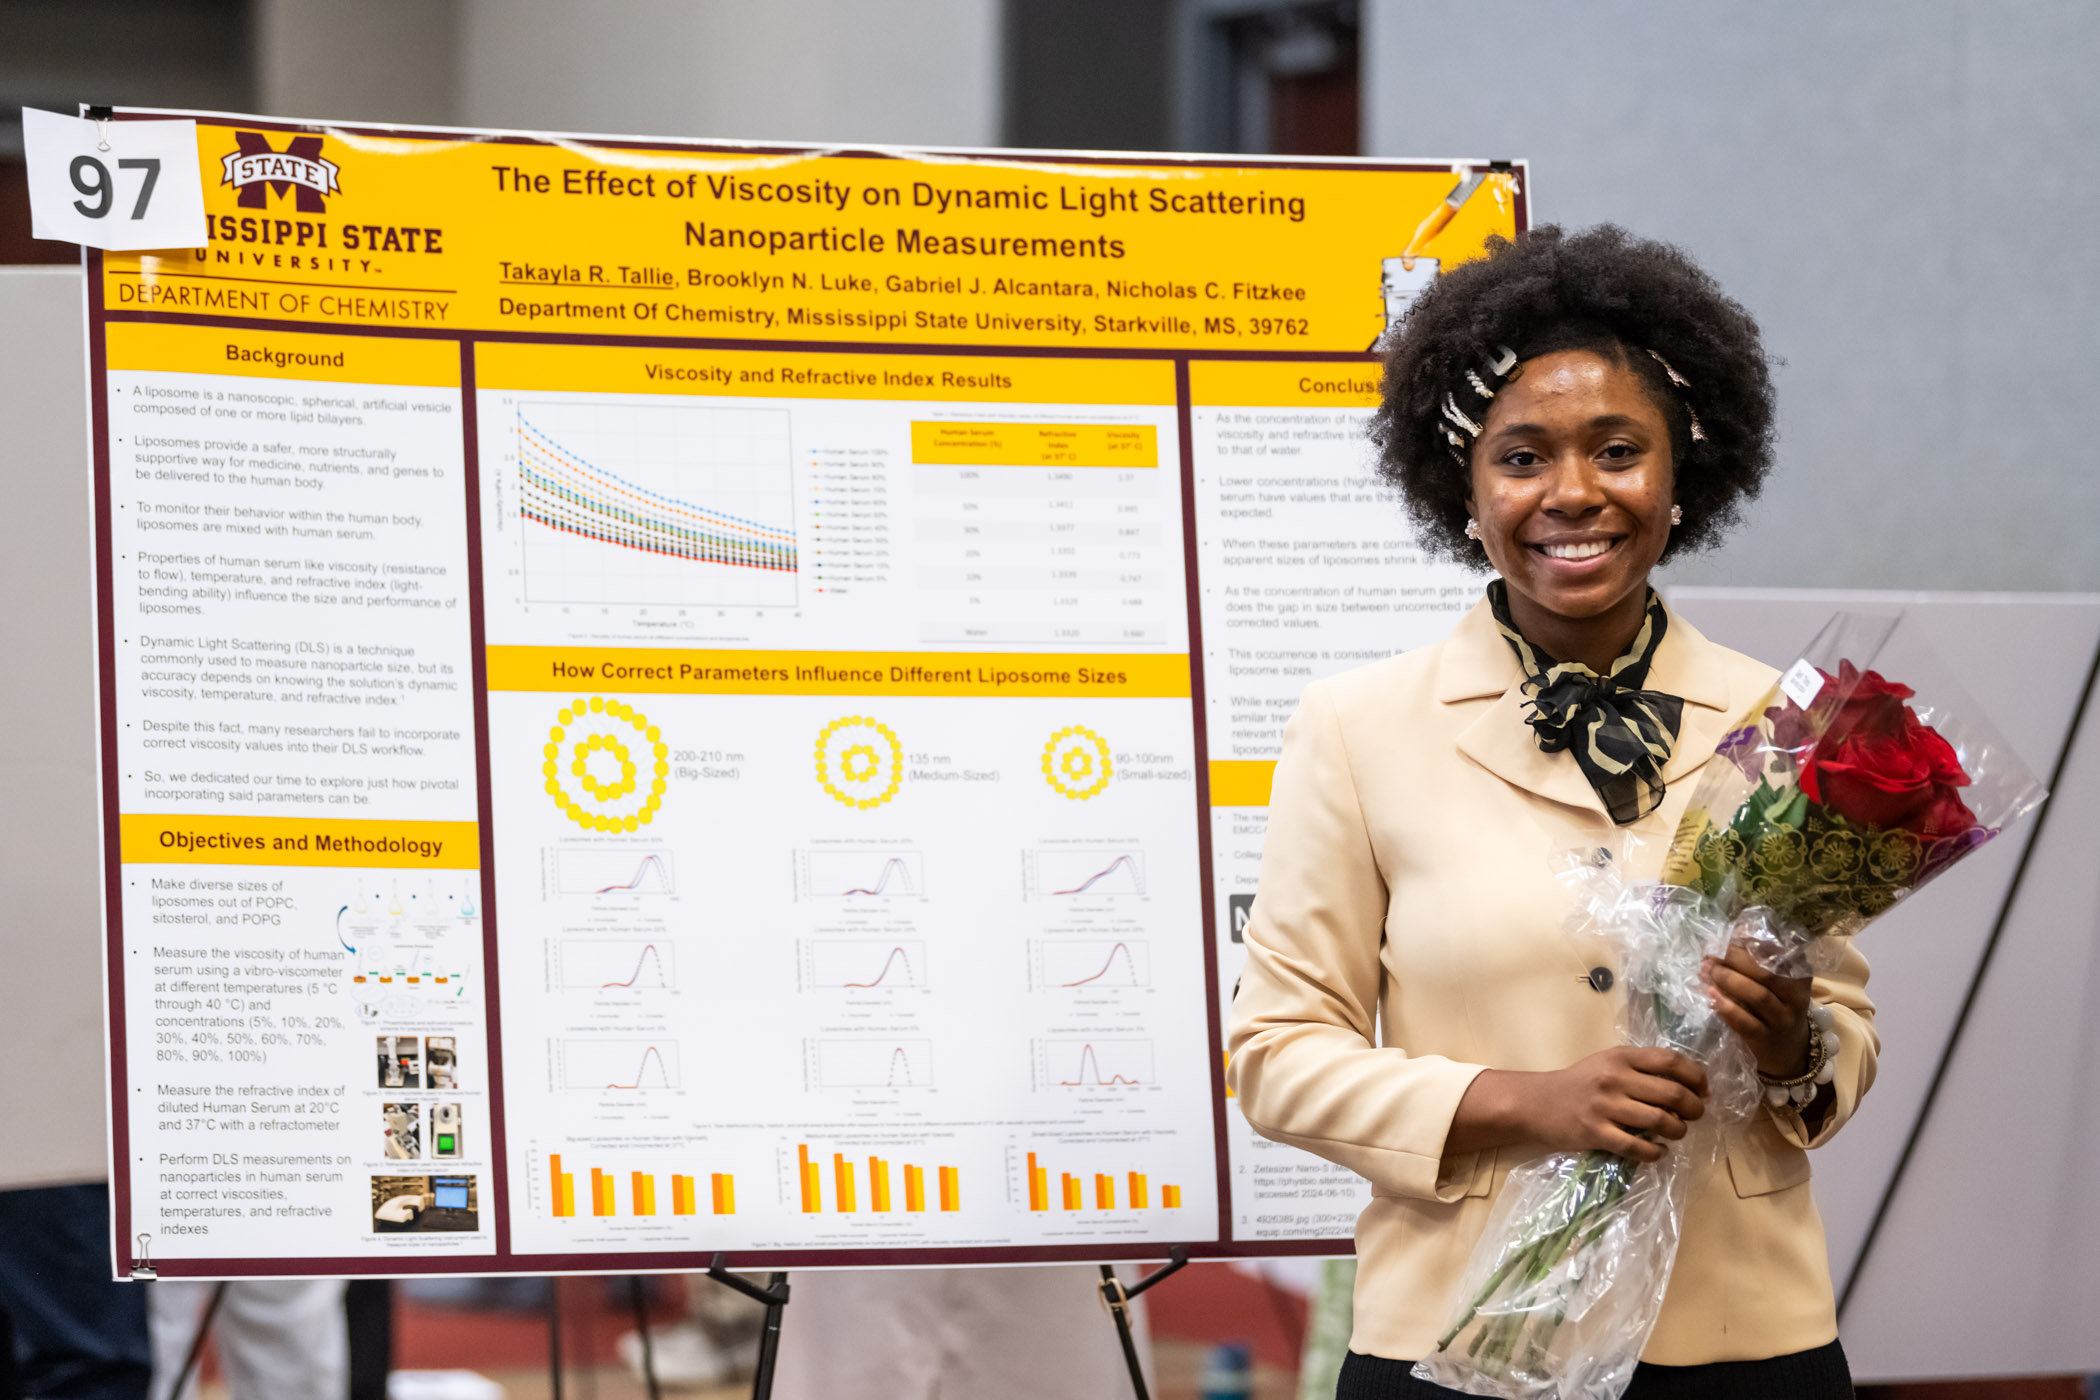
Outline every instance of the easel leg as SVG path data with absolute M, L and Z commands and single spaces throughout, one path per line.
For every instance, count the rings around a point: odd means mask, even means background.
M 180 1400 L 200 1364 L 202 1353 L 212 1325 L 224 1299 L 228 1285 L 227 1281 L 221 1280 L 214 1285 L 183 1363 L 172 1387 L 166 1392 L 167 1400 Z
M 1100 1292 L 1117 1329 L 1136 1400 L 1150 1400 L 1129 1316 L 1129 1301 L 1161 1282 L 1187 1265 L 1189 1261 L 1185 1246 L 1175 1245 L 1170 1248 L 1168 1264 L 1130 1287 L 1124 1286 L 1111 1265 L 1100 1265 L 1101 1279 Z
M 789 1299 L 788 1275 L 784 1272 L 772 1272 L 768 1285 L 763 1289 L 727 1271 L 725 1255 L 718 1252 L 713 1256 L 708 1273 L 709 1278 L 761 1303 L 766 1309 L 752 1391 L 753 1400 L 770 1400 L 784 1309 Z
M 643 1372 L 647 1393 L 651 1400 L 660 1400 L 661 1394 L 653 1359 L 653 1351 L 641 1277 L 632 1275 L 628 1279 L 630 1297 L 640 1344 Z
M 547 1276 L 548 1291 L 546 1307 L 549 1353 L 550 1394 L 553 1400 L 563 1400 L 563 1365 L 559 1290 L 560 1280 L 554 1276 Z

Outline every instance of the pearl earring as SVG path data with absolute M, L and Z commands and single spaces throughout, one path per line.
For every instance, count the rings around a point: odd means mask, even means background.
M 1681 506 L 1672 504 L 1670 515 L 1670 521 L 1673 526 L 1681 524 L 1683 520 L 1683 514 Z
M 1469 518 L 1463 532 L 1467 538 L 1477 542 L 1482 538 L 1477 521 Z

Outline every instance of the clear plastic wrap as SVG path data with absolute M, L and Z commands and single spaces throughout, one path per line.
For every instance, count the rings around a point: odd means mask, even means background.
M 1658 1162 L 1640 1165 L 1601 1151 L 1552 1154 L 1510 1172 L 1461 1280 L 1452 1324 L 1414 1374 L 1457 1391 L 1512 1400 L 1614 1400 L 1624 1392 L 1661 1309 L 1678 1245 L 1691 1174 L 1718 1155 L 1726 1130 L 1790 1094 L 1760 1081 L 1748 1051 L 1712 1010 L 1700 976 L 1702 960 L 1741 945 L 1766 970 L 1797 978 L 1830 970 L 1859 929 L 2040 804 L 2044 790 L 1958 686 L 1910 620 L 1838 613 L 1768 695 L 1738 719 L 1703 772 L 1665 859 L 1662 881 L 1627 880 L 1621 872 L 1644 864 L 1632 834 L 1555 855 L 1556 872 L 1573 894 L 1570 930 L 1607 939 L 1622 961 L 1624 1043 L 1676 1050 L 1702 1063 L 1711 1080 L 1707 1112 Z M 1829 1078 L 1838 1047 L 1829 1009 L 1812 1008 L 1813 1035 L 1824 1037 L 1821 1077 L 1796 1089 L 1809 1096 Z

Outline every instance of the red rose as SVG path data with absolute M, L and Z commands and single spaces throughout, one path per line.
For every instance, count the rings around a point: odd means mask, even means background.
M 1928 842 L 1960 835 L 1976 827 L 1977 820 L 1955 790 L 1970 781 L 1951 745 L 1935 729 L 1922 723 L 1907 702 L 1915 692 L 1870 671 L 1862 674 L 1848 662 L 1841 662 L 1840 675 L 1826 680 L 1837 686 L 1840 699 L 1825 733 L 1801 764 L 1801 790 L 1834 814 L 1857 824 L 1906 829 Z

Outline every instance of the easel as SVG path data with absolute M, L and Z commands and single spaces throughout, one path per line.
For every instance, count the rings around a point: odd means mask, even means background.
M 1127 1288 L 1110 1265 L 1101 1264 L 1101 1296 L 1114 1321 L 1131 1379 L 1136 1400 L 1150 1400 L 1129 1316 L 1128 1302 L 1165 1280 L 1190 1263 L 1185 1245 L 1173 1245 L 1169 1251 L 1169 1263 Z
M 713 1254 L 706 1277 L 764 1305 L 765 1311 L 752 1387 L 753 1400 L 771 1400 L 783 1312 L 790 1294 L 787 1273 L 775 1271 L 764 1288 L 728 1272 L 723 1252 Z M 644 1382 L 651 1400 L 659 1400 L 660 1389 L 654 1366 L 653 1349 L 639 1275 L 629 1277 L 629 1290 L 642 1357 Z M 550 1387 L 553 1400 L 562 1400 L 563 1395 L 558 1276 L 549 1276 L 548 1315 Z

